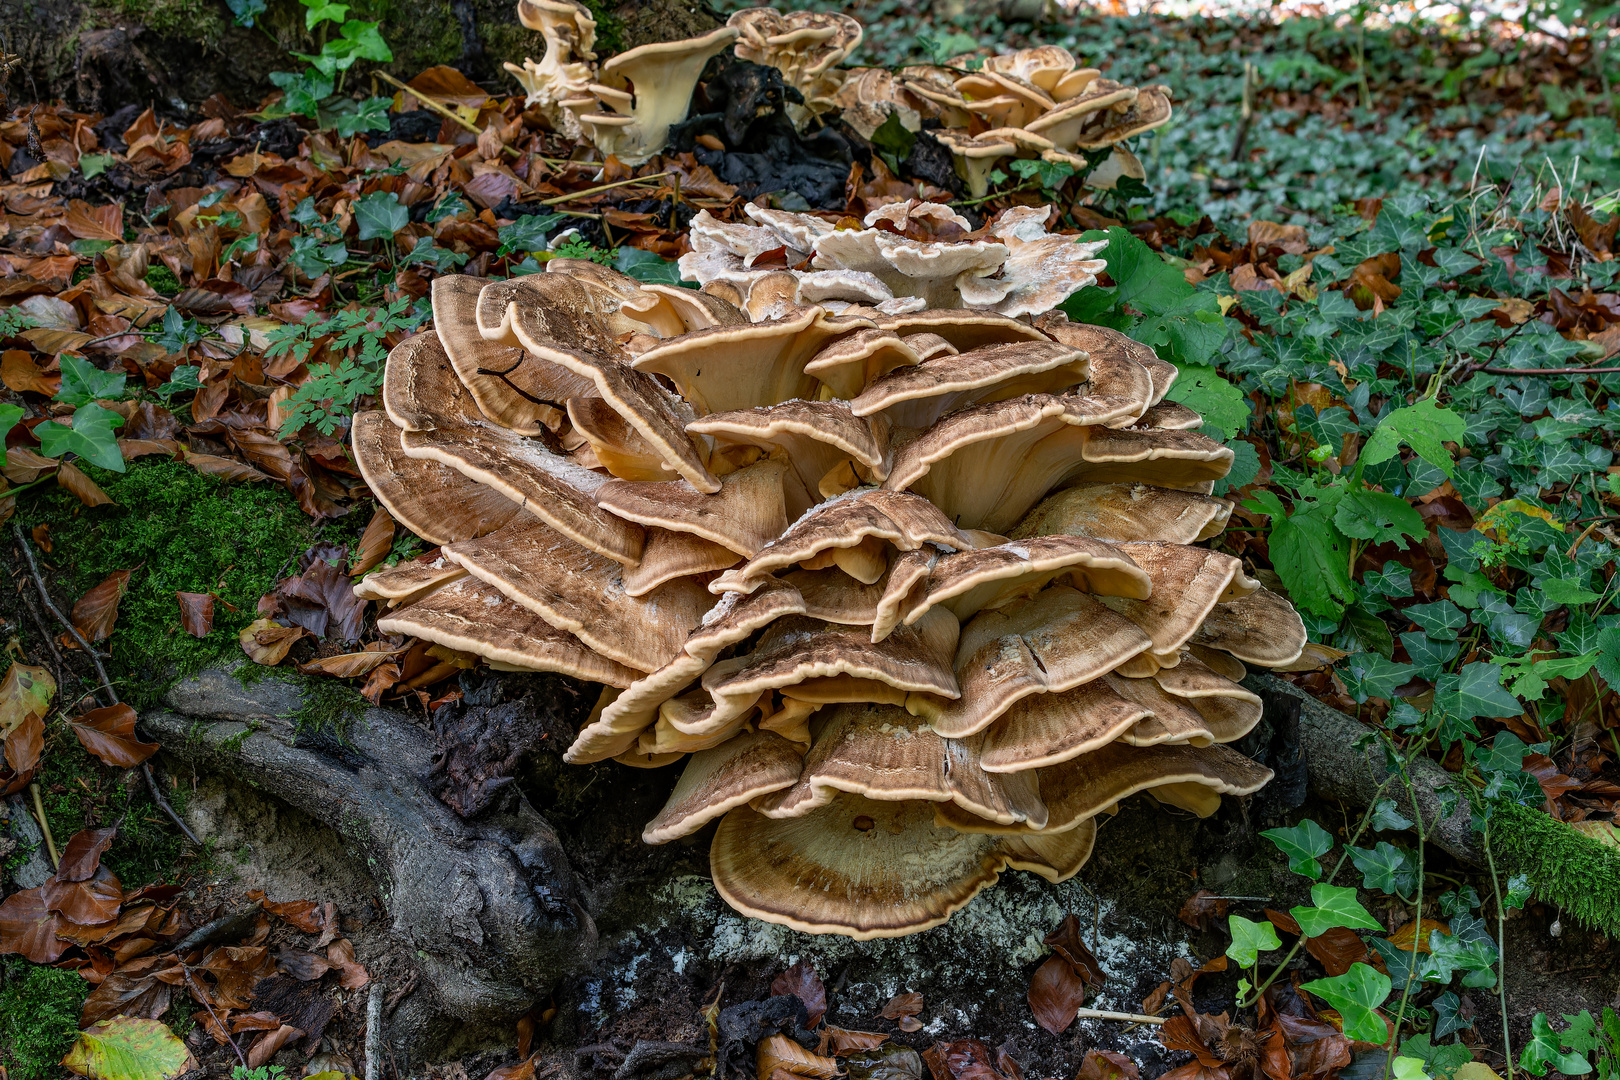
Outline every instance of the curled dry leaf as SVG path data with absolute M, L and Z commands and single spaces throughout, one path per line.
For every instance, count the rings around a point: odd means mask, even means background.
M 530 1057 L 513 1065 L 499 1067 L 489 1073 L 485 1080 L 533 1080 L 535 1073 L 534 1059 Z
M 371 979 L 366 968 L 356 961 L 352 944 L 347 938 L 338 938 L 330 943 L 327 948 L 327 958 L 333 967 L 340 969 L 339 985 L 346 990 L 355 990 L 365 987 Z
M 269 475 L 240 460 L 223 456 L 195 453 L 187 450 L 183 452 L 185 462 L 204 475 L 208 475 L 230 482 L 266 481 L 272 479 Z
M 71 837 L 61 854 L 55 877 L 62 881 L 83 881 L 91 879 L 99 867 L 100 857 L 110 846 L 116 834 L 116 828 L 81 830 Z
M 1414 951 L 1414 943 L 1417 953 L 1426 954 L 1430 952 L 1429 939 L 1432 931 L 1438 931 L 1443 935 L 1451 935 L 1449 924 L 1436 920 L 1422 918 L 1421 922 L 1409 921 L 1391 934 L 1388 940 L 1398 949 L 1409 952 Z
M 807 1027 L 812 1030 L 819 1025 L 826 1011 L 827 1002 L 825 989 L 813 965 L 805 961 L 799 961 L 775 978 L 771 985 L 771 995 L 796 995 L 807 1010 L 808 1018 Z
M 757 1076 L 767 1078 L 776 1074 L 779 1069 L 793 1076 L 825 1080 L 830 1080 L 841 1071 L 835 1059 L 817 1054 L 806 1049 L 785 1035 L 773 1034 L 759 1042 L 756 1053 Z
M 124 1016 L 99 1022 L 82 1033 L 61 1063 L 67 1070 L 94 1080 L 169 1080 L 198 1067 L 188 1048 L 167 1026 L 156 1020 Z
M 106 764 L 118 768 L 131 768 L 150 758 L 159 748 L 158 744 L 141 742 L 135 732 L 137 713 L 127 704 L 120 703 L 90 711 L 68 723 L 85 749 Z
M 298 900 L 282 902 L 272 902 L 262 890 L 252 889 L 245 893 L 248 899 L 260 902 L 264 910 L 288 922 L 297 929 L 306 933 L 319 933 L 326 927 L 326 910 L 314 900 Z
M 108 868 L 98 866 L 89 879 L 80 881 L 65 881 L 53 876 L 43 886 L 45 907 L 60 914 L 65 921 L 85 925 L 96 925 L 110 922 L 118 916 L 122 900 L 122 890 L 119 880 Z
M 988 1045 L 978 1039 L 965 1039 L 936 1043 L 921 1055 L 934 1080 L 1002 1080 L 1006 1073 L 997 1067 L 997 1055 Z
M 176 592 L 182 627 L 188 633 L 197 638 L 204 638 L 211 632 L 214 616 L 214 595 L 209 593 Z
M 1086 981 L 1065 957 L 1055 953 L 1045 960 L 1032 976 L 1028 992 L 1028 1001 L 1037 1023 L 1053 1034 L 1062 1034 L 1076 1020 L 1076 1011 L 1085 1001 Z
M 21 790 L 31 781 L 37 768 L 43 750 L 44 734 L 44 724 L 39 715 L 30 712 L 22 720 L 20 724 L 5 736 L 3 744 L 4 768 L 0 768 L 0 795 L 9 795 Z
M 823 1029 L 823 1041 L 822 1052 L 831 1052 L 834 1056 L 845 1057 L 852 1051 L 873 1049 L 888 1040 L 889 1035 L 882 1033 L 859 1031 L 828 1026 Z
M 173 984 L 183 979 L 184 968 L 170 956 L 143 956 L 131 961 L 106 976 L 85 1001 L 80 1018 L 81 1030 L 119 1015 L 157 1020 L 171 1005 Z
M 308 982 L 318 979 L 334 966 L 330 961 L 318 954 L 295 948 L 283 948 L 276 953 L 276 961 L 278 968 L 300 981 Z
M 923 1007 L 923 995 L 915 992 L 907 992 L 896 995 L 888 1001 L 878 1015 L 883 1019 L 896 1020 L 906 1016 L 914 1016 L 920 1013 Z
M 57 473 L 57 483 L 75 496 L 87 507 L 93 507 L 111 504 L 115 501 L 86 474 L 71 462 L 63 462 Z
M 381 665 L 372 670 L 360 692 L 363 697 L 374 705 L 379 705 L 383 695 L 402 679 L 402 670 L 398 663 L 390 662 Z
M 380 504 L 360 538 L 358 549 L 358 561 L 350 573 L 352 577 L 358 578 L 382 562 L 391 551 L 396 527 L 396 523 L 385 507 Z
M 922 1080 L 924 1069 L 922 1058 L 914 1049 L 897 1043 L 891 1043 L 884 1045 L 875 1045 L 869 1048 L 850 1050 L 845 1056 L 845 1067 L 850 1080 Z
M 366 676 L 386 663 L 397 659 L 405 649 L 390 651 L 362 651 L 318 659 L 306 664 L 298 664 L 298 670 L 303 674 L 322 674 L 345 679 Z
M 43 715 L 56 689 L 54 681 L 45 668 L 12 663 L 0 684 L 0 735 L 7 735 L 21 725 L 28 715 Z
M 85 593 L 74 606 L 71 613 L 71 623 L 91 643 L 104 640 L 111 635 L 116 621 L 119 603 L 127 590 L 132 570 L 117 570 L 108 575 L 104 580 Z
M 1044 943 L 1069 962 L 1088 984 L 1100 985 L 1106 981 L 1106 975 L 1100 963 L 1083 942 L 1079 920 L 1073 913 L 1069 913 L 1055 930 L 1044 938 Z
M 290 1025 L 283 1025 L 274 1031 L 267 1032 L 258 1039 L 248 1053 L 248 1068 L 257 1068 L 270 1061 L 281 1048 L 291 1041 L 303 1035 L 302 1030 Z
M 239 633 L 239 640 L 245 653 L 254 663 L 266 666 L 275 666 L 283 661 L 291 647 L 308 632 L 300 626 L 282 626 L 267 618 L 262 618 L 251 623 Z

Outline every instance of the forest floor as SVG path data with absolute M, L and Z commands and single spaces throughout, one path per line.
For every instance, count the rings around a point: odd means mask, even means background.
M 868 24 L 858 64 L 918 62 L 981 48 L 1058 43 L 1120 82 L 1170 86 L 1177 118 L 1135 145 L 1149 178 L 1135 195 L 1083 193 L 1069 177 L 1005 178 L 979 214 L 1017 203 L 1055 202 L 1069 230 L 1110 230 L 1109 276 L 1075 314 L 1146 340 L 1183 370 L 1175 391 L 1239 457 L 1223 492 L 1240 504 L 1219 544 L 1289 594 L 1306 617 L 1319 667 L 1287 678 L 1379 730 L 1395 762 L 1441 761 L 1482 825 L 1495 821 L 1501 868 L 1452 861 L 1389 806 L 1289 808 L 1263 843 L 1242 811 L 1224 810 L 1164 858 L 1194 877 L 1147 870 L 1162 809 L 1130 806 L 1144 823 L 1109 838 L 1079 880 L 1105 892 L 1127 869 L 1152 889 L 1111 894 L 1195 933 L 1199 954 L 1107 990 L 1107 1009 L 1172 1016 L 1150 1053 L 1088 1021 L 1063 1038 L 1029 1023 L 1039 998 L 1095 982 L 1094 959 L 1060 924 L 1020 969 L 1031 996 L 999 1002 L 1005 1022 L 950 1020 L 897 984 L 856 1019 L 838 1012 L 840 973 L 780 963 L 702 967 L 652 1020 L 623 1011 L 565 1037 L 549 1031 L 557 1006 L 523 1018 L 506 1049 L 436 1066 L 435 1076 L 529 1080 L 555 1066 L 614 1074 L 635 1038 L 707 1044 L 717 1014 L 790 992 L 863 1030 L 821 1026 L 819 1047 L 854 1077 L 1019 1080 L 1021 1069 L 1100 1080 L 1177 1070 L 1178 1080 L 1376 1077 L 1466 1079 L 1620 1068 L 1614 952 L 1620 797 L 1620 467 L 1614 463 L 1620 386 L 1620 129 L 1589 48 L 1494 30 L 1086 14 L 1043 26 L 935 18 L 902 0 L 839 6 Z M 436 67 L 390 98 L 199 103 L 183 118 L 136 102 L 108 117 L 13 99 L 0 131 L 0 431 L 5 441 L 0 511 L 11 589 L 0 591 L 0 635 L 15 666 L 0 691 L 2 811 L 19 838 L 39 807 L 62 861 L 0 831 L 11 898 L 0 912 L 0 1065 L 18 1080 L 53 1078 L 82 1027 L 123 1014 L 164 1022 L 209 1070 L 359 1071 L 370 951 L 384 934 L 360 877 L 266 898 L 258 920 L 225 929 L 202 956 L 182 939 L 240 905 L 266 858 L 245 833 L 233 849 L 189 843 L 155 795 L 186 819 L 212 797 L 136 732 L 134 720 L 182 676 L 248 656 L 304 690 L 298 728 L 336 739 L 372 703 L 426 717 L 483 685 L 456 653 L 382 637 L 346 582 L 423 549 L 372 500 L 343 446 L 349 414 L 371 401 L 386 350 L 423 325 L 434 275 L 532 273 L 551 252 L 597 258 L 644 280 L 673 282 L 685 224 L 699 208 L 734 219 L 745 199 L 689 154 L 605 169 L 522 113 L 522 100 Z M 523 767 L 530 799 L 570 837 L 618 826 L 567 822 L 604 765 L 564 780 L 557 752 L 542 746 Z M 1308 935 L 1271 901 L 1324 906 L 1334 883 L 1351 886 L 1375 925 Z M 877 153 L 847 184 L 845 213 L 919 193 L 921 180 L 889 172 Z M 1561 860 L 1515 859 L 1507 805 L 1560 823 Z M 1380 1004 L 1400 1034 L 1391 1056 L 1355 1036 Z M 624 813 L 661 802 L 675 776 L 638 775 Z M 1385 977 L 1382 994 L 1340 982 L 1313 997 L 1299 986 L 1343 980 L 1357 963 Z M 1256 1010 L 1236 1010 L 1240 979 L 1262 980 L 1285 970 Z M 39 887 L 71 893 L 72 911 L 23 908 Z M 105 653 L 108 690 L 72 632 Z M 41 588 L 74 626 L 56 624 Z

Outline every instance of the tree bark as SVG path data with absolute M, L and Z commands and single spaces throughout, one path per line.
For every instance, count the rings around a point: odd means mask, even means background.
M 391 933 L 411 954 L 426 989 L 409 996 L 394 1017 L 389 1041 L 414 1057 L 444 1038 L 446 1028 L 505 1026 L 551 992 L 559 979 L 590 961 L 597 936 L 556 833 L 515 789 L 476 821 L 465 821 L 431 794 L 424 781 L 435 751 L 428 733 L 400 713 L 373 708 L 341 739 L 300 731 L 292 720 L 303 704 L 299 688 L 269 678 L 248 689 L 228 672 L 210 670 L 178 684 L 165 699 L 169 707 L 142 715 L 143 727 L 171 754 L 194 766 L 241 778 L 329 826 L 357 851 L 386 901 Z

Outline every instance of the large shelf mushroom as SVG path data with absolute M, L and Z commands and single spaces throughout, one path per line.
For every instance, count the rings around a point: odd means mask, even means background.
M 739 911 L 809 932 L 888 937 L 938 925 L 1009 868 L 1063 880 L 1086 861 L 1100 816 L 1137 791 L 1198 815 L 1264 784 L 1270 773 L 1227 747 L 1259 721 L 1260 700 L 1239 685 L 1248 664 L 1284 666 L 1302 651 L 1305 629 L 1289 604 L 1247 575 L 1238 559 L 1195 544 L 1219 532 L 1232 505 L 1209 494 L 1232 454 L 1195 431 L 1196 416 L 1166 400 L 1176 369 L 1115 330 L 1072 324 L 1055 311 L 1062 287 L 1022 302 L 1021 318 L 968 306 L 976 278 L 897 274 L 883 284 L 894 303 L 808 303 L 804 277 L 714 278 L 706 293 L 642 285 L 593 264 L 553 259 L 545 273 L 509 282 L 443 277 L 433 287 L 435 327 L 390 354 L 378 411 L 356 417 L 352 444 L 364 476 L 400 522 L 439 549 L 365 578 L 359 592 L 387 604 L 378 627 L 478 654 L 502 669 L 550 671 L 601 684 L 600 701 L 564 757 L 655 768 L 685 759 L 682 776 L 643 839 L 664 844 L 718 821 L 710 858 L 717 891 Z M 732 236 L 727 254 L 788 238 L 809 257 L 832 231 L 815 218 L 758 211 L 759 232 Z M 1081 244 L 1043 234 L 1044 213 L 1004 215 L 996 242 Z M 955 223 L 928 206 L 880 208 L 879 222 Z

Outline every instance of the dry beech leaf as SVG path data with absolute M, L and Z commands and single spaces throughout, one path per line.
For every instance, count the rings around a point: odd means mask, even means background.
M 306 675 L 322 674 L 340 678 L 356 678 L 367 675 L 387 662 L 395 660 L 403 653 L 402 649 L 391 652 L 375 651 L 362 651 L 318 659 L 306 664 L 297 665 L 299 672 Z
M 31 714 L 38 716 L 43 715 L 56 690 L 54 680 L 45 668 L 13 663 L 0 681 L 0 736 L 10 735 Z
M 338 938 L 330 943 L 327 948 L 327 959 L 333 966 L 341 970 L 339 984 L 343 989 L 350 990 L 361 989 L 369 983 L 370 977 L 366 968 L 355 960 L 352 943 L 347 938 Z
M 58 880 L 72 882 L 90 880 L 99 868 L 101 855 L 109 848 L 116 834 L 116 828 L 104 828 L 91 830 L 83 830 L 73 835 L 62 851 L 55 876 Z
M 390 662 L 381 665 L 372 670 L 360 692 L 362 696 L 374 705 L 379 705 L 383 695 L 402 679 L 402 672 L 399 663 Z
M 838 1028 L 829 1026 L 823 1029 L 824 1041 L 823 1051 L 830 1050 L 834 1056 L 846 1056 L 850 1051 L 872 1049 L 887 1041 L 889 1037 L 887 1034 Z
M 42 754 L 44 741 L 44 724 L 39 715 L 30 713 L 10 732 L 5 737 L 3 745 L 5 767 L 0 770 L 0 795 L 11 795 L 23 789 L 32 780 Z
M 17 953 L 30 962 L 38 964 L 54 963 L 71 944 L 56 937 L 61 921 L 60 916 L 46 909 L 44 888 L 17 891 L 0 903 L 0 953 Z
M 197 638 L 206 638 L 211 631 L 214 618 L 214 596 L 210 593 L 176 592 L 180 611 L 181 625 L 186 632 Z
M 535 1073 L 534 1059 L 530 1057 L 513 1065 L 499 1067 L 491 1071 L 484 1080 L 533 1080 Z
M 85 593 L 74 606 L 71 613 L 71 623 L 91 643 L 104 640 L 111 635 L 116 621 L 119 604 L 129 584 L 132 570 L 117 570 L 108 575 L 103 581 Z
M 770 1077 L 779 1069 L 794 1076 L 827 1080 L 837 1075 L 840 1070 L 835 1059 L 819 1055 L 802 1047 L 796 1042 L 782 1034 L 774 1034 L 759 1042 L 756 1055 L 758 1077 Z
M 270 1061 L 283 1046 L 304 1034 L 301 1029 L 288 1025 L 284 1025 L 274 1031 L 267 1032 L 257 1040 L 248 1053 L 248 1065 L 250 1069 L 259 1067 Z
M 111 504 L 115 501 L 86 474 L 70 462 L 63 462 L 57 473 L 57 483 L 75 496 L 87 507 L 93 507 Z
M 60 914 L 64 920 L 83 925 L 94 925 L 109 922 L 117 917 L 122 901 L 122 891 L 119 880 L 107 867 L 98 866 L 90 879 L 81 881 L 66 881 L 54 876 L 42 886 L 46 908 Z
M 1229 906 L 1229 901 L 1220 898 L 1208 889 L 1199 889 L 1185 902 L 1177 916 L 1181 922 L 1195 929 L 1207 930 L 1215 920 L 1225 919 Z
M 269 475 L 237 459 L 214 455 L 193 453 L 188 450 L 183 452 L 185 462 L 195 468 L 199 473 L 212 476 L 230 482 L 242 482 L 263 481 L 271 479 Z
M 1139 1080 L 1139 1068 L 1131 1059 L 1122 1054 L 1108 1051 L 1093 1050 L 1086 1053 L 1075 1080 Z
M 1076 1020 L 1076 1012 L 1085 1002 L 1086 981 L 1065 957 L 1055 954 L 1048 957 L 1032 976 L 1028 991 L 1028 1001 L 1035 1019 L 1044 1029 L 1055 1034 L 1062 1034 Z
M 325 925 L 325 914 L 321 906 L 312 900 L 300 900 L 281 902 L 272 902 L 262 890 L 254 889 L 247 891 L 246 896 L 251 900 L 259 901 L 264 910 L 288 922 L 301 931 L 307 933 L 319 933 Z
M 1420 923 L 1410 921 L 1400 927 L 1389 936 L 1388 941 L 1398 949 L 1409 952 L 1413 951 L 1415 938 L 1417 954 L 1426 954 L 1430 952 L 1429 940 L 1431 932 L 1437 930 L 1448 937 L 1451 933 L 1448 924 L 1437 920 L 1423 919 Z
M 68 723 L 85 749 L 107 765 L 119 768 L 131 768 L 148 759 L 159 749 L 159 744 L 141 742 L 135 734 L 136 713 L 129 705 L 120 703 L 92 710 Z
M 1357 963 L 1367 959 L 1368 952 L 1366 944 L 1354 931 L 1344 927 L 1334 927 L 1317 936 L 1305 939 L 1305 949 L 1324 966 L 1329 977 L 1335 977 L 1345 974 Z
M 302 627 L 284 627 L 267 618 L 253 621 L 239 633 L 239 640 L 246 654 L 254 663 L 266 666 L 275 666 L 283 661 L 293 644 L 307 633 Z
M 1055 930 L 1044 938 L 1044 943 L 1071 963 L 1087 983 L 1100 985 L 1106 981 L 1106 975 L 1100 963 L 1082 941 L 1079 919 L 1070 912 Z
M 922 994 L 914 992 L 907 992 L 896 995 L 888 1001 L 878 1015 L 883 1019 L 897 1020 L 904 1016 L 914 1016 L 922 1011 L 924 998 Z
M 26 447 L 7 447 L 5 464 L 0 468 L 7 480 L 19 485 L 33 482 L 52 470 L 58 468 L 61 463 L 58 459 L 45 457 Z
M 46 375 L 36 364 L 29 353 L 23 350 L 6 350 L 0 357 L 0 381 L 9 389 L 15 392 L 33 392 L 49 397 L 60 391 L 61 375 Z
M 350 571 L 351 576 L 357 578 L 382 562 L 392 548 L 395 531 L 395 522 L 388 510 L 379 503 L 378 507 L 359 540 L 357 565 Z

